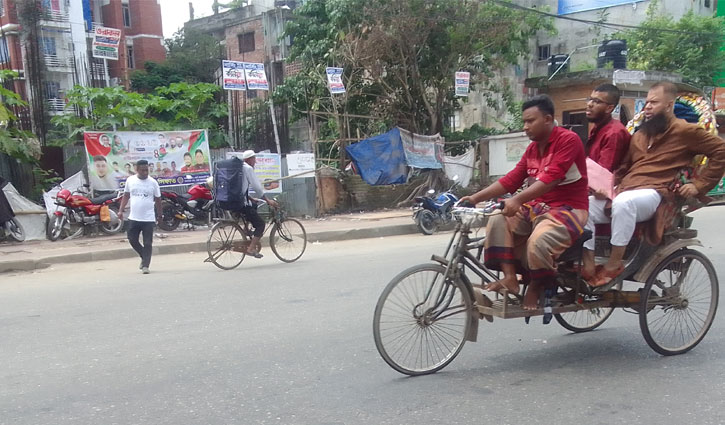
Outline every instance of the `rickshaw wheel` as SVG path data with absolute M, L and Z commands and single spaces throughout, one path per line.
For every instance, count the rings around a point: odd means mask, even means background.
M 663 355 L 674 355 L 684 353 L 692 349 L 702 340 L 712 324 L 717 310 L 719 292 L 717 275 L 711 262 L 700 252 L 690 249 L 682 249 L 671 254 L 657 266 L 646 282 L 640 302 L 639 313 L 641 331 L 648 345 L 655 351 Z
M 591 309 L 557 314 L 553 314 L 556 320 L 561 326 L 574 333 L 581 333 L 591 331 L 602 325 L 614 312 L 614 308 L 600 308 Z M 621 291 L 623 283 L 620 282 L 611 289 Z
M 435 264 L 421 264 L 410 268 L 400 273 L 386 286 L 377 303 L 374 314 L 373 330 L 376 347 L 382 357 L 392 368 L 401 373 L 412 376 L 434 373 L 449 364 L 460 352 L 465 342 L 471 325 L 473 304 L 469 288 L 461 281 L 444 281 L 445 267 Z

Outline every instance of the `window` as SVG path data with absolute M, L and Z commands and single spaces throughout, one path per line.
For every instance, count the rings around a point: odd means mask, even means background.
M 255 50 L 255 45 L 254 32 L 247 32 L 249 33 L 240 34 L 238 35 L 239 53 L 243 53 L 252 52 Z
M 548 45 L 542 45 L 538 46 L 538 60 L 541 61 L 548 60 L 551 55 L 550 52 L 550 44 L 546 44 Z
M 131 16 L 130 11 L 129 4 L 125 3 L 123 4 L 122 5 L 122 9 L 123 23 L 125 27 L 131 27 Z
M 0 38 L 0 63 L 6 63 L 10 62 L 9 50 L 8 49 L 7 38 Z
M 4 14 L 4 0 L 0 0 L 0 16 L 3 16 Z
M 60 99 L 60 83 L 53 81 L 45 81 L 44 84 L 44 93 L 45 99 Z
M 41 49 L 44 55 L 49 56 L 55 56 L 57 53 L 56 46 L 56 42 L 55 38 L 51 37 L 41 37 Z
M 711 5 L 711 1 L 709 0 L 704 0 L 704 5 L 706 8 L 710 8 Z
M 127 46 L 126 50 L 127 56 L 127 68 L 131 69 L 136 67 L 135 66 L 134 55 L 133 46 Z

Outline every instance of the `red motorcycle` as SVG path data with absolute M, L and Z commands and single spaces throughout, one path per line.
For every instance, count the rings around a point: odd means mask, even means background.
M 213 201 L 213 195 L 208 185 L 204 183 L 195 185 L 190 188 L 186 194 L 178 194 L 173 192 L 165 191 L 161 191 L 162 205 L 162 217 L 158 225 L 163 231 L 172 231 L 176 229 L 182 220 L 187 222 L 189 229 L 192 229 L 194 223 L 202 223 L 208 225 L 212 225 L 212 218 L 216 217 L 216 208 Z
M 70 190 L 61 188 L 56 197 L 55 201 L 57 208 L 49 224 L 48 238 L 52 241 L 56 241 L 64 235 L 70 238 L 79 237 L 88 227 L 99 227 L 104 234 L 114 234 L 120 232 L 124 223 L 118 219 L 118 209 L 121 198 L 118 193 L 89 198 L 78 189 L 74 195 Z

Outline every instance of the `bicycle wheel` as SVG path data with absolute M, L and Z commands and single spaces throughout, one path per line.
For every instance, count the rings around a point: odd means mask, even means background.
M 218 222 L 212 228 L 207 243 L 208 260 L 218 267 L 224 270 L 230 270 L 239 266 L 245 257 L 248 243 L 248 239 L 238 224 L 226 222 Z
M 684 353 L 695 347 L 705 336 L 713 322 L 718 305 L 719 291 L 717 275 L 710 261 L 700 252 L 690 249 L 683 249 L 673 253 L 660 263 L 648 278 L 641 296 L 639 311 L 640 327 L 645 340 L 653 350 L 663 355 L 674 355 Z
M 270 246 L 274 254 L 282 261 L 288 263 L 294 262 L 302 256 L 306 248 L 307 243 L 306 232 L 302 224 L 297 220 L 288 218 L 276 223 L 272 229 L 270 235 Z
M 376 347 L 385 362 L 398 372 L 412 376 L 434 373 L 449 364 L 460 352 L 466 340 L 471 322 L 473 305 L 469 289 L 460 281 L 444 281 L 445 270 L 444 266 L 433 264 L 422 264 L 410 268 L 402 272 L 389 283 L 381 295 L 375 308 L 373 330 Z
M 594 308 L 592 309 L 556 314 L 554 316 L 557 322 L 566 329 L 575 333 L 579 333 L 591 331 L 602 325 L 614 312 L 614 308 Z M 622 291 L 622 282 L 620 282 L 611 289 Z

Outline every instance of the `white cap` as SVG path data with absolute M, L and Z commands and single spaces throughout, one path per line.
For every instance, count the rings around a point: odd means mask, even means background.
M 242 159 L 245 160 L 249 158 L 253 157 L 257 154 L 252 150 L 247 150 L 242 153 Z

